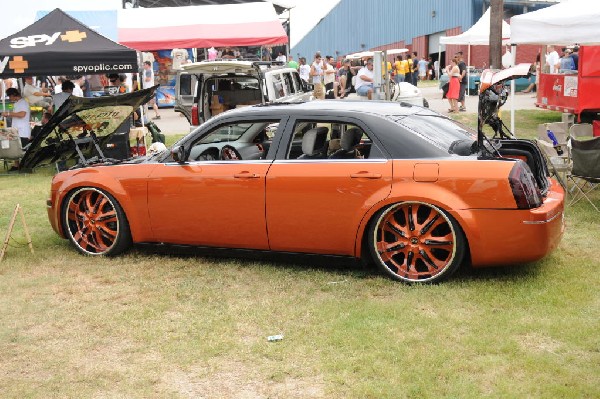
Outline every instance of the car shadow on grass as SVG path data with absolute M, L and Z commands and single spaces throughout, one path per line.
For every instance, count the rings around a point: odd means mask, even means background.
M 381 276 L 374 267 L 367 265 L 353 257 L 345 256 L 324 255 L 280 252 L 224 248 L 210 248 L 189 246 L 148 244 L 137 244 L 135 247 L 139 254 L 144 255 L 156 254 L 168 257 L 191 258 L 203 258 L 214 263 L 225 262 L 235 260 L 238 265 L 245 266 L 256 265 L 257 261 L 276 267 L 281 266 L 289 269 L 303 271 L 315 270 L 323 272 L 329 272 L 347 275 L 349 273 L 356 278 L 369 278 Z
M 209 248 L 189 246 L 154 244 L 139 244 L 135 246 L 139 254 L 144 255 L 156 254 L 167 257 L 188 258 L 203 258 L 210 262 L 219 263 L 235 260 L 238 265 L 244 267 L 252 267 L 259 261 L 274 267 L 284 267 L 289 270 L 296 270 L 303 272 L 312 270 L 348 276 L 358 279 L 386 278 L 375 266 L 372 262 L 363 262 L 352 257 L 264 251 L 223 248 Z M 539 274 L 542 267 L 543 261 L 518 265 L 512 265 L 483 268 L 474 268 L 467 264 L 463 265 L 450 277 L 449 281 L 458 282 L 466 282 L 483 280 L 511 282 L 534 278 Z

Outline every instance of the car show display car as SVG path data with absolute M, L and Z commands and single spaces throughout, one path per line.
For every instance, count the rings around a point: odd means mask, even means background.
M 61 157 L 76 158 L 74 166 L 54 176 L 47 205 L 52 229 L 72 243 L 81 254 L 115 256 L 137 243 L 167 243 L 179 245 L 342 256 L 374 262 L 385 275 L 402 282 L 438 282 L 450 276 L 460 265 L 469 263 L 475 267 L 516 264 L 541 259 L 556 247 L 563 233 L 564 191 L 550 176 L 538 148 L 530 141 L 503 137 L 491 139 L 429 109 L 402 103 L 375 101 L 312 101 L 303 103 L 262 105 L 240 108 L 215 116 L 168 149 L 152 156 L 116 161 L 98 154 L 98 147 L 88 143 L 90 156 L 78 147 L 76 136 L 105 138 L 100 117 L 116 119 L 117 115 L 67 102 L 61 118 L 53 118 L 22 160 L 29 167 L 56 160 L 60 148 Z M 145 93 L 114 97 L 116 109 L 134 108 Z M 494 114 L 495 107 L 484 108 Z

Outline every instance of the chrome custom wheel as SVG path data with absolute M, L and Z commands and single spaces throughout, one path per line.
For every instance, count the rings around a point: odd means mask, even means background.
M 67 236 L 80 252 L 89 255 L 115 255 L 121 253 L 131 245 L 131 236 L 128 224 L 122 209 L 116 200 L 109 194 L 99 189 L 88 187 L 73 191 L 67 198 L 63 210 L 63 224 Z
M 379 269 L 392 278 L 407 282 L 437 282 L 450 276 L 458 267 L 462 261 L 464 255 L 466 241 L 462 232 L 456 221 L 443 210 L 433 205 L 419 202 L 402 202 L 381 210 L 375 217 L 369 229 L 369 243 L 371 254 Z

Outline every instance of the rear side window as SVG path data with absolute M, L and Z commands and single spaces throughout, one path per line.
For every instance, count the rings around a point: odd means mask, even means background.
M 395 122 L 420 136 L 428 141 L 433 143 L 438 147 L 444 150 L 449 151 L 453 143 L 460 141 L 476 141 L 476 132 L 465 126 L 447 118 L 431 115 L 414 114 L 409 116 L 391 116 L 390 118 Z
M 182 74 L 181 76 L 180 74 L 179 82 L 180 86 L 179 93 L 181 95 L 191 95 L 192 93 L 192 79 L 191 75 L 186 74 Z
M 278 99 L 284 96 L 285 96 L 284 86 L 284 83 L 280 74 L 272 74 L 272 83 L 274 91 L 275 99 Z
M 320 160 L 326 159 L 335 160 L 341 160 L 385 159 L 383 153 L 362 128 L 354 124 L 333 120 L 324 121 L 306 120 L 298 120 L 295 125 L 292 140 L 285 159 Z

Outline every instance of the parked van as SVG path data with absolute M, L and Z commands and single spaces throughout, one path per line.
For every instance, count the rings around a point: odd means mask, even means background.
M 312 99 L 312 88 L 302 81 L 297 70 L 283 66 L 283 63 L 256 61 L 219 60 L 215 61 L 204 61 L 182 65 L 176 80 L 176 98 L 175 111 L 184 114 L 190 123 L 192 130 L 213 116 L 230 109 L 257 104 L 271 102 L 283 102 L 306 101 Z

